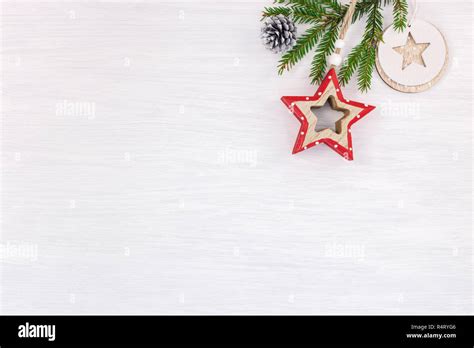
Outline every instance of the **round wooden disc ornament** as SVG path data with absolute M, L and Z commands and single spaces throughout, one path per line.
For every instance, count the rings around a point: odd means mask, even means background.
M 438 82 L 446 69 L 448 61 L 448 48 L 445 39 L 441 33 L 436 27 L 429 23 L 420 19 L 416 19 L 402 32 L 396 31 L 391 25 L 386 29 L 383 35 L 383 39 L 379 44 L 377 52 L 376 65 L 378 71 L 382 79 L 392 88 L 399 91 L 409 93 L 421 92 L 430 88 Z

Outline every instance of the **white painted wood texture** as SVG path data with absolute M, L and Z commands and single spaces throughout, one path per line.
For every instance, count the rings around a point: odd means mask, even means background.
M 452 58 L 447 73 L 439 83 L 426 93 L 411 95 L 395 92 L 375 74 L 372 91 L 362 96 L 352 83 L 344 92 L 353 99 L 376 105 L 377 109 L 353 127 L 355 161 L 347 162 L 324 145 L 294 156 L 290 155 L 299 125 L 278 98 L 284 95 L 306 95 L 316 90 L 307 77 L 311 59 L 306 59 L 282 77 L 276 75 L 277 56 L 265 50 L 259 41 L 260 11 L 272 1 L 30 1 L 3 1 L 2 6 L 2 178 L 1 313 L 205 313 L 304 313 L 321 314 L 472 313 L 472 2 L 421 2 L 418 16 L 434 23 L 445 34 Z M 355 25 L 346 40 L 350 49 L 362 28 Z

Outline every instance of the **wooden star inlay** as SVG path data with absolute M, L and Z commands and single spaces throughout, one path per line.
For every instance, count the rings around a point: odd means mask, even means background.
M 280 98 L 291 111 L 301 124 L 300 130 L 293 149 L 293 154 L 303 151 L 320 143 L 324 143 L 332 149 L 348 160 L 353 160 L 353 154 L 351 132 L 351 126 L 375 108 L 376 107 L 345 99 L 343 95 L 334 69 L 331 69 L 326 76 L 314 96 L 287 96 Z M 335 131 L 328 128 L 316 131 L 316 127 L 318 122 L 318 117 L 312 112 L 311 108 L 319 108 L 323 106 L 328 100 L 332 109 L 341 111 L 345 114 L 335 123 Z
M 411 64 L 416 63 L 425 67 L 427 67 L 422 55 L 425 50 L 430 46 L 430 43 L 416 43 L 411 33 L 409 33 L 406 44 L 402 46 L 392 47 L 395 51 L 403 56 L 402 71 Z

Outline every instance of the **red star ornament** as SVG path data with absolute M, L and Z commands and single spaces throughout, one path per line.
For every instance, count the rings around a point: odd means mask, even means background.
M 324 143 L 339 154 L 348 160 L 353 160 L 353 154 L 351 132 L 351 126 L 372 111 L 376 107 L 365 104 L 345 99 L 343 95 L 334 69 L 330 69 L 314 96 L 285 96 L 281 98 L 283 102 L 292 112 L 296 118 L 300 121 L 301 125 L 293 150 L 293 154 L 297 153 L 319 144 Z M 328 100 L 332 109 L 344 112 L 344 115 L 335 123 L 335 131 L 328 128 L 316 131 L 316 126 L 319 118 L 312 112 L 311 108 L 318 108 L 323 106 Z

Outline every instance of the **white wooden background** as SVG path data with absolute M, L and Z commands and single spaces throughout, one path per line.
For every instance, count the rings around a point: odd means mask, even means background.
M 310 61 L 306 59 L 291 72 L 280 77 L 276 73 L 277 56 L 265 50 L 259 41 L 260 11 L 272 1 L 2 1 L 2 174 L 1 313 L 334 313 L 472 313 L 472 1 L 421 1 L 418 15 L 437 25 L 447 38 L 451 55 L 449 71 L 439 84 L 426 93 L 410 95 L 392 91 L 376 74 L 371 92 L 362 96 L 352 83 L 345 94 L 379 107 L 353 128 L 355 162 L 347 162 L 323 145 L 295 156 L 290 154 L 299 124 L 278 99 L 283 95 L 303 95 L 315 92 L 307 77 Z M 360 34 L 361 27 L 353 27 L 348 38 L 349 47 Z

